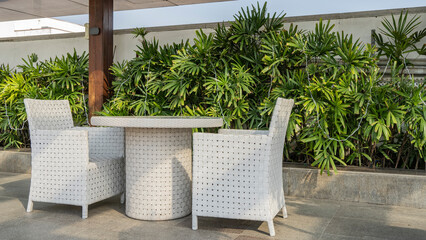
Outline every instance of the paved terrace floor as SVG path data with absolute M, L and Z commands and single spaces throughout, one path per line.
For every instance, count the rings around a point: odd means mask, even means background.
M 118 196 L 89 206 L 89 219 L 81 220 L 81 207 L 34 202 L 34 210 L 31 214 L 25 212 L 30 182 L 30 175 L 22 174 L 0 173 L 0 240 L 11 239 L 15 240 L 24 239 L 149 239 L 172 239 L 176 240 L 199 239 L 228 239 L 243 240 L 266 239 L 306 239 L 349 240 L 358 239 L 369 240 L 392 239 L 426 239 L 426 209 L 415 209 L 411 208 L 310 199 L 292 198 L 287 196 L 288 219 L 281 218 L 281 214 L 275 218 L 276 237 L 272 238 L 268 234 L 267 224 L 262 222 L 233 220 L 210 218 L 199 218 L 199 230 L 195 231 L 191 230 L 191 216 L 169 221 L 140 221 L 126 217 L 124 213 L 124 205 L 120 205 Z

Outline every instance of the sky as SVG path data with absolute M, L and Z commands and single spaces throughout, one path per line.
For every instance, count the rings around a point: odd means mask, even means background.
M 239 0 L 234 1 L 169 7 L 124 11 L 118 11 L 114 13 L 114 29 L 126 29 L 138 27 L 149 27 L 179 25 L 201 23 L 206 23 L 228 21 L 233 20 L 233 16 L 243 7 L 249 6 L 258 2 L 262 5 L 266 1 L 258 0 Z M 401 8 L 420 7 L 426 6 L 426 0 L 295 0 L 268 0 L 268 11 L 272 13 L 275 12 L 285 12 L 287 17 L 296 16 L 337 13 L 365 11 L 389 9 Z M 88 22 L 88 15 L 73 15 L 75 16 L 58 17 L 57 19 L 68 21 L 82 25 Z

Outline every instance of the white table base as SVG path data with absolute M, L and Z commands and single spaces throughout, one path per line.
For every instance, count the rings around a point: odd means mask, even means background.
M 143 220 L 162 220 L 173 219 L 183 217 L 191 213 L 191 195 L 192 165 L 191 161 L 192 135 L 192 130 L 187 128 L 180 129 L 166 128 L 125 128 L 126 140 L 126 214 L 130 217 Z

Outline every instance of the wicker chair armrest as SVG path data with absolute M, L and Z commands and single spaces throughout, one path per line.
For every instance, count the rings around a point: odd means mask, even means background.
M 89 151 L 90 157 L 99 158 L 120 158 L 124 157 L 124 146 L 125 148 L 124 139 L 124 128 L 110 127 L 76 127 L 72 129 L 79 130 L 83 130 L 88 132 L 89 144 Z
M 62 165 L 71 164 L 84 167 L 87 167 L 89 159 L 88 134 L 87 131 L 81 130 L 69 129 L 67 130 L 33 130 L 31 133 L 31 140 L 32 162 L 33 166 L 39 163 L 44 163 L 53 162 L 50 164 L 55 164 Z
M 88 189 L 92 189 L 88 193 L 88 200 L 89 204 L 108 198 L 123 192 L 124 190 L 125 169 L 124 164 L 124 159 L 97 159 L 93 163 L 91 158 L 88 167 Z M 106 186 L 104 187 L 98 187 L 100 186 Z
M 248 144 L 253 143 L 268 141 L 271 139 L 268 135 L 260 134 L 249 134 L 251 133 L 243 134 L 232 134 L 228 133 L 224 134 L 220 133 L 216 134 L 217 133 L 202 133 L 198 132 L 193 134 L 194 141 L 195 140 L 204 139 L 209 140 L 216 141 L 214 140 L 223 141 L 236 141 L 243 142 Z
M 261 156 L 264 160 L 264 163 L 266 163 L 269 156 L 271 145 L 271 138 L 266 135 L 253 135 L 249 134 L 245 135 L 217 134 L 209 133 L 194 133 L 193 137 L 194 165 L 196 164 L 197 159 L 204 159 L 201 161 L 210 161 L 212 159 L 211 161 L 230 164 L 233 162 L 245 161 L 243 159 Z M 260 167 L 266 171 L 267 164 L 264 164 Z
M 235 129 L 219 129 L 219 134 L 224 134 L 241 135 L 268 135 L 269 133 L 269 131 L 267 130 L 253 130 Z
M 218 202 L 229 201 L 226 195 L 241 197 L 243 199 L 256 198 L 257 202 L 253 201 L 253 206 L 263 203 L 258 201 L 267 199 L 267 194 L 269 191 L 268 180 L 270 152 L 272 139 L 266 135 L 238 135 L 222 134 L 194 133 L 193 142 L 193 199 L 214 199 Z M 200 207 L 200 204 L 193 206 L 193 211 Z

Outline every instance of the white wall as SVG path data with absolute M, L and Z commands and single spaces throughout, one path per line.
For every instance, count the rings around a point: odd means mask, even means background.
M 15 39 L 0 40 L 0 64 L 4 63 L 8 64 L 12 67 L 22 63 L 21 58 L 25 58 L 32 53 L 36 53 L 40 59 L 47 59 L 51 57 L 59 56 L 73 51 L 74 47 L 79 54 L 84 51 L 88 52 L 88 40 L 85 39 L 82 34 L 73 34 L 67 35 L 72 37 L 64 38 L 65 34 L 60 35 L 62 36 L 26 37 L 21 40 Z M 381 21 L 383 17 L 376 17 L 364 17 L 340 19 L 331 20 L 331 23 L 336 24 L 334 31 L 345 31 L 345 33 L 352 33 L 355 38 L 359 38 L 363 43 L 371 43 L 371 30 L 381 28 Z M 161 44 L 171 43 L 194 38 L 196 29 L 174 30 L 177 27 L 170 27 L 166 28 L 154 29 L 147 36 L 148 40 L 154 37 L 159 40 Z M 133 58 L 135 55 L 134 51 L 139 40 L 133 38 L 133 34 L 116 34 L 114 37 L 114 44 L 116 48 L 114 61 L 120 61 Z M 316 21 L 297 21 L 296 24 L 302 29 L 310 30 L 314 29 Z M 416 14 L 421 17 L 422 23 L 418 29 L 426 28 L 426 13 Z M 213 32 L 213 29 L 202 29 L 206 33 Z M 200 25 L 194 28 L 206 27 L 204 25 Z M 286 23 L 285 25 L 286 29 L 290 23 Z M 390 14 L 384 17 L 390 18 Z M 418 56 L 412 56 L 410 57 L 418 58 Z
M 359 40 L 365 44 L 370 43 L 371 45 L 371 30 L 375 29 L 376 33 L 380 33 L 380 29 L 384 29 L 381 22 L 385 18 L 391 21 L 391 14 L 383 16 L 361 17 L 357 18 L 335 19 L 331 19 L 329 23 L 335 25 L 332 31 L 339 32 L 344 31 L 345 34 L 352 34 L 355 41 L 359 38 Z M 308 30 L 314 30 L 315 26 L 318 21 L 300 21 L 292 23 L 298 26 L 299 29 Z M 426 12 L 423 13 L 409 14 L 407 19 L 410 19 L 416 15 L 420 18 L 421 23 L 416 30 L 419 31 L 426 28 Z M 411 54 L 407 57 L 417 59 L 426 59 L 426 56 L 420 56 L 417 54 Z M 422 42 L 417 45 L 420 46 L 426 43 L 426 38 L 424 38 Z M 285 24 L 285 28 L 289 28 L 290 22 Z M 394 14 L 397 22 L 399 14 Z M 326 23 L 327 19 L 322 22 Z
M 53 58 L 56 56 L 60 56 L 67 53 L 72 53 L 74 48 L 80 53 L 88 50 L 88 42 L 83 37 L 78 38 L 67 38 L 59 39 L 39 40 L 16 42 L 0 42 L 0 64 L 8 64 L 12 67 L 16 66 L 23 63 L 22 58 L 27 58 L 27 56 L 33 53 L 36 53 L 40 59 L 44 60 L 45 59 Z
M 129 34 L 114 35 L 114 44 L 116 49 L 115 52 L 114 61 L 121 61 L 130 59 L 136 56 L 134 51 L 138 48 L 135 46 L 139 45 L 139 40 L 133 37 L 135 35 Z M 159 40 L 159 45 L 171 44 L 175 42 L 177 43 L 182 41 L 186 41 L 187 39 L 191 40 L 195 38 L 197 34 L 194 32 L 198 29 L 191 29 L 187 30 L 170 31 L 158 32 L 151 32 L 146 36 L 147 40 L 151 40 L 155 37 L 156 40 Z M 212 29 L 202 29 L 207 34 L 214 31 Z
M 9 64 L 12 68 L 23 63 L 21 59 L 24 58 L 33 53 L 37 54 L 40 60 L 43 60 L 63 55 L 67 53 L 73 52 L 74 48 L 80 54 L 84 51 L 88 52 L 88 41 L 82 36 L 67 38 L 57 38 L 36 40 L 1 42 L 0 38 L 0 64 Z M 135 57 L 135 52 L 139 40 L 133 37 L 135 35 L 129 34 L 115 34 L 114 39 L 115 51 L 114 62 L 121 61 Z M 191 29 L 189 30 L 184 30 L 160 32 L 152 32 L 147 35 L 147 39 L 152 39 L 155 37 L 159 42 L 162 45 L 180 41 L 195 38 L 195 29 Z M 207 34 L 214 31 L 211 29 L 202 30 Z

